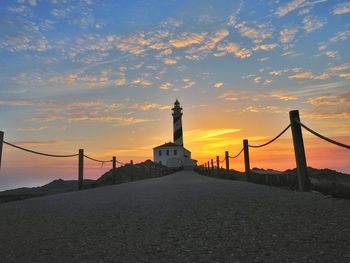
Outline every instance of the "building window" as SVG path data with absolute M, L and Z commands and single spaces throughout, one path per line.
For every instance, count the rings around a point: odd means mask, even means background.
M 162 155 L 162 151 L 160 149 L 158 153 L 159 155 L 160 157 Z
M 168 157 L 169 153 L 169 150 L 166 150 L 166 154 Z
M 177 151 L 178 150 L 174 149 L 174 155 L 177 155 Z

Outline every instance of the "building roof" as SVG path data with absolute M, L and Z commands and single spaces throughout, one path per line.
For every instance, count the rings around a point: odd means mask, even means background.
M 165 143 L 161 145 L 155 147 L 152 149 L 162 148 L 173 147 L 171 148 L 175 147 L 178 148 L 182 148 L 186 151 L 190 153 L 192 152 L 190 151 L 184 147 L 180 145 L 176 144 L 172 142 L 167 142 L 169 143 Z
M 172 142 L 167 142 L 169 143 L 165 143 L 161 145 L 154 147 L 154 149 L 157 148 L 173 147 L 183 147 L 183 146 L 176 144 Z

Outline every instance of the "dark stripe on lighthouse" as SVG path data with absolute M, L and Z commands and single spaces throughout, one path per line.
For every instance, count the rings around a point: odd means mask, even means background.
M 174 132 L 174 142 L 178 139 L 182 137 L 182 129 L 180 129 Z
M 176 123 L 177 121 L 181 119 L 181 115 L 180 117 L 173 117 L 173 122 Z

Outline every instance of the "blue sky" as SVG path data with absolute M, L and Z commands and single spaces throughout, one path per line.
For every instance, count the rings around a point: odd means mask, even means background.
M 170 106 L 177 97 L 183 105 L 187 116 L 184 120 L 189 143 L 196 131 L 224 130 L 230 136 L 230 131 L 239 130 L 239 134 L 231 134 L 237 142 L 244 137 L 262 139 L 271 136 L 288 123 L 288 110 L 299 109 L 305 122 L 326 134 L 348 141 L 350 122 L 350 54 L 349 50 L 350 26 L 350 2 L 342 0 L 243 1 L 119 1 L 18 0 L 2 2 L 0 9 L 0 126 L 9 140 L 29 146 L 64 152 L 83 146 L 102 157 L 116 151 L 126 158 L 150 158 L 152 146 L 171 139 Z M 205 148 L 193 145 L 192 151 L 200 155 L 221 151 L 220 147 Z M 339 169 L 346 170 L 346 165 L 341 165 Z

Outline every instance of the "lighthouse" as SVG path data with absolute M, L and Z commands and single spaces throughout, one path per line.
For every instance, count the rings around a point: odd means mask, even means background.
M 182 122 L 182 118 L 183 112 L 182 114 L 182 109 L 178 100 L 176 98 L 176 100 L 172 109 L 173 113 L 172 112 L 173 120 L 173 139 L 174 143 L 180 146 L 183 146 L 183 139 Z
M 196 165 L 197 161 L 191 158 L 191 152 L 183 146 L 183 140 L 182 117 L 182 109 L 177 98 L 172 109 L 173 125 L 173 142 L 167 142 L 163 144 L 153 148 L 153 158 L 154 162 L 155 162 L 168 167 L 174 168 L 193 169 Z

